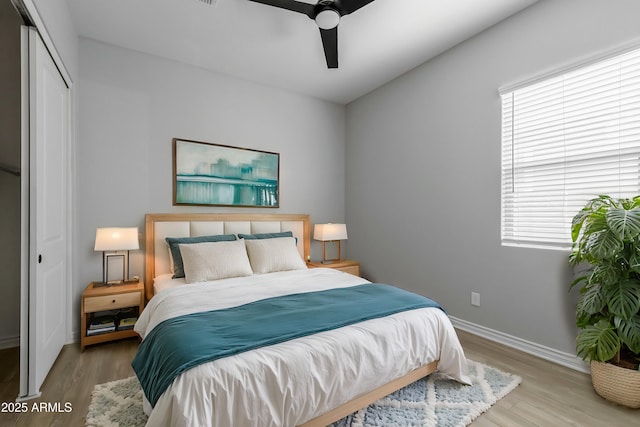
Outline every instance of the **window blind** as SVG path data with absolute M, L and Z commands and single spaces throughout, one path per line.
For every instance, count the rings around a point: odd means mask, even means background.
M 567 248 L 571 244 L 570 230 L 572 218 L 588 200 L 600 194 L 606 194 L 616 197 L 633 197 L 639 194 L 640 180 L 640 48 L 632 51 L 502 94 L 502 179 L 501 236 L 503 244 L 528 244 Z

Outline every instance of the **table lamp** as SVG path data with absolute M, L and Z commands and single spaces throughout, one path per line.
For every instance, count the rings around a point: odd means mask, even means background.
M 96 233 L 94 251 L 103 251 L 103 278 L 102 285 L 108 286 L 116 284 L 121 284 L 129 282 L 129 251 L 139 249 L 138 230 L 137 226 L 129 228 L 97 228 Z M 122 280 L 109 280 L 109 260 L 114 257 L 122 257 Z
M 322 241 L 322 263 L 324 264 L 336 261 L 340 261 L 341 257 L 340 250 L 340 241 L 348 239 L 346 227 L 346 224 L 340 224 L 329 223 L 325 224 L 315 224 L 314 229 L 314 240 Z M 338 249 L 337 258 L 331 259 L 326 259 L 325 244 L 328 242 L 338 242 Z

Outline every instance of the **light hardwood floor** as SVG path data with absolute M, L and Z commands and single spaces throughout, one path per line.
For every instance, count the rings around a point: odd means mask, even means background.
M 598 396 L 592 389 L 589 376 L 461 331 L 457 332 L 469 358 L 521 376 L 523 380 L 521 385 L 472 423 L 472 427 L 504 427 L 527 426 L 555 427 L 572 426 L 596 427 L 640 426 L 640 410 L 631 410 L 608 402 Z M 0 413 L 0 426 L 83 426 L 93 385 L 134 375 L 130 366 L 137 347 L 137 340 L 132 339 L 88 347 L 83 354 L 79 352 L 79 345 L 66 345 L 42 388 L 42 397 L 33 401 L 28 401 L 29 407 L 35 402 L 69 402 L 73 405 L 71 413 L 37 413 L 15 414 Z M 18 349 L 0 350 L 0 402 L 13 402 L 18 393 Z
M 66 402 L 71 402 L 72 410 L 67 413 L 45 413 L 31 412 L 16 414 L 0 413 L 0 426 L 45 427 L 49 426 L 72 427 L 81 427 L 85 425 L 85 418 L 90 400 L 90 395 L 95 385 L 131 376 L 134 374 L 130 364 L 138 347 L 138 338 L 87 347 L 81 354 L 79 344 L 68 345 L 64 347 L 41 389 L 42 394 L 40 398 L 26 401 L 30 410 L 33 404 L 41 402 L 52 403 L 60 402 L 63 409 Z M 14 402 L 19 392 L 19 348 L 14 348 L 0 351 L 0 402 Z
M 608 402 L 597 395 L 593 389 L 589 375 L 547 361 L 459 330 L 458 335 L 468 358 L 520 376 L 523 382 L 511 393 L 499 401 L 488 411 L 473 422 L 470 426 L 477 427 L 511 426 L 526 427 L 563 427 L 570 426 L 593 427 L 607 427 L 640 426 L 640 410 L 633 410 Z

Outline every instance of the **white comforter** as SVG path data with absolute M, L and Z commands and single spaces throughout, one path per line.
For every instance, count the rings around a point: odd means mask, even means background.
M 147 426 L 222 426 L 245 427 L 296 426 L 432 361 L 439 359 L 438 370 L 463 383 L 470 383 L 466 373 L 466 360 L 454 330 L 447 316 L 439 309 L 427 308 L 405 312 L 293 340 L 210 362 L 193 368 L 179 376 L 160 398 L 150 414 Z M 368 283 L 364 279 L 331 269 L 308 269 L 170 287 L 153 297 L 135 325 L 135 329 L 143 339 L 160 321 L 185 314 L 234 306 L 270 297 Z

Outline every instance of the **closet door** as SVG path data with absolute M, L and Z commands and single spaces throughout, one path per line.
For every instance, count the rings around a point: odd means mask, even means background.
M 23 102 L 28 98 L 28 108 L 23 105 L 23 121 L 29 121 L 23 125 L 23 154 L 28 153 L 28 188 L 23 188 L 29 195 L 23 193 L 23 204 L 28 197 L 28 249 L 22 252 L 28 256 L 28 281 L 23 283 L 23 288 L 28 283 L 28 296 L 23 292 L 22 301 L 23 321 L 28 319 L 28 328 L 20 330 L 22 343 L 28 346 L 21 358 L 21 371 L 27 369 L 25 375 L 27 390 L 21 389 L 21 397 L 34 397 L 39 395 L 41 386 L 65 342 L 68 306 L 67 283 L 67 205 L 67 154 L 70 120 L 70 97 L 69 90 L 37 31 L 33 28 L 24 27 L 23 32 L 23 55 L 28 56 L 28 66 L 23 71 L 23 86 L 28 83 L 28 97 L 23 91 Z M 23 222 L 27 218 L 23 211 Z

